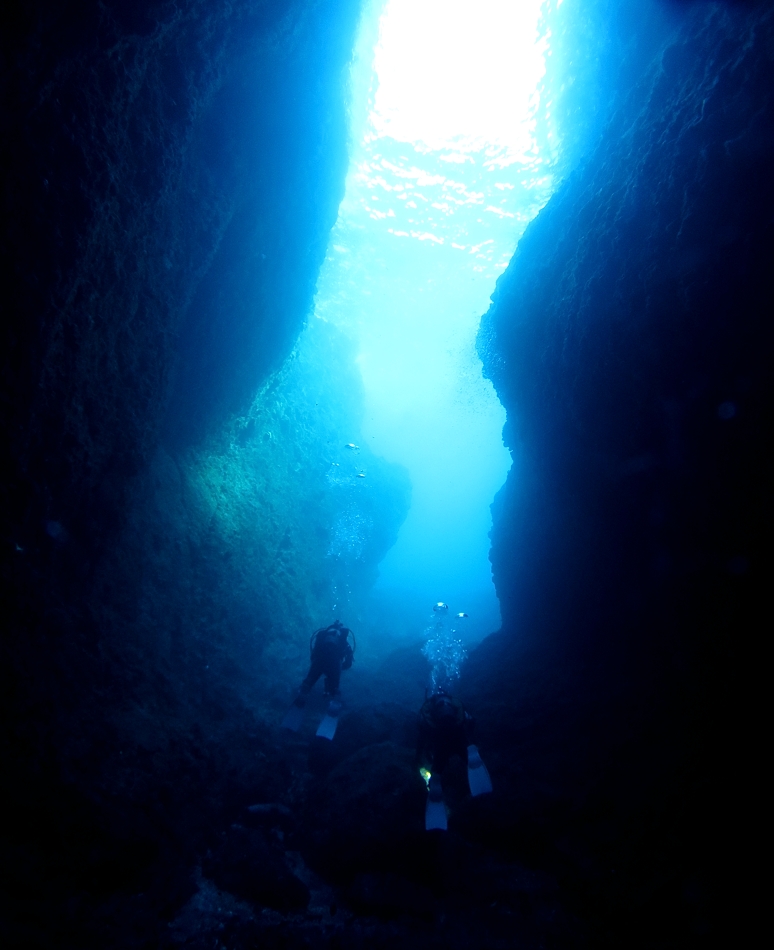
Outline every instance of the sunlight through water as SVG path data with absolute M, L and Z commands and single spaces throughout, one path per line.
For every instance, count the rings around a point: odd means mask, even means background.
M 375 452 L 407 467 L 413 487 L 412 506 L 397 543 L 382 563 L 375 595 L 423 607 L 416 621 L 421 624 L 428 605 L 440 599 L 469 614 L 468 636 L 475 640 L 499 627 L 499 611 L 488 560 L 491 503 L 512 462 L 500 435 L 506 417 L 490 383 L 483 378 L 474 342 L 480 318 L 524 228 L 550 197 L 552 156 L 547 104 L 540 99 L 549 36 L 540 19 L 541 0 L 389 0 L 366 7 L 352 68 L 350 164 L 345 193 L 318 284 L 315 317 L 330 321 L 356 340 L 366 402 L 363 436 Z
M 458 0 L 388 0 L 373 61 L 379 84 L 371 117 L 375 135 L 407 142 L 415 142 L 437 151 L 452 149 L 462 154 L 501 148 L 509 161 L 523 160 L 536 149 L 533 133 L 532 108 L 538 82 L 544 71 L 543 44 L 536 42 L 540 0 L 484 0 L 474 3 Z

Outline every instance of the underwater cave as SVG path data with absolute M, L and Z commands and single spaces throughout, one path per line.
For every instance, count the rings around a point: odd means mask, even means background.
M 693 948 L 743 944 L 758 901 L 752 855 L 762 831 L 760 645 L 771 622 L 774 455 L 774 13 L 764 0 L 13 0 L 2 8 L 3 93 L 2 538 L 2 947 L 24 950 L 483 948 Z

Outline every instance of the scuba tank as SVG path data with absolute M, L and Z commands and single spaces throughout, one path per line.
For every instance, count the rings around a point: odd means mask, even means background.
M 340 624 L 332 624 L 327 627 L 319 629 L 313 633 L 310 639 L 310 656 L 312 656 L 317 646 L 326 643 L 335 643 L 340 641 L 340 632 L 346 631 L 348 643 L 351 636 L 352 643 L 351 648 L 353 656 L 356 650 L 356 640 L 353 632 L 349 629 Z

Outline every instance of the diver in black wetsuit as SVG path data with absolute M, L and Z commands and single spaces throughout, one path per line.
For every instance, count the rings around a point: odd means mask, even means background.
M 453 756 L 458 755 L 467 770 L 468 785 L 471 796 L 475 797 L 492 791 L 491 779 L 474 742 L 474 720 L 465 710 L 462 704 L 443 690 L 439 690 L 427 699 L 420 710 L 417 760 L 421 773 L 427 784 L 428 792 L 425 815 L 425 830 L 447 830 L 447 815 L 441 777 Z
M 295 732 L 301 727 L 308 694 L 321 676 L 325 676 L 325 695 L 329 698 L 328 712 L 317 731 L 317 736 L 330 740 L 334 737 L 339 713 L 342 707 L 339 697 L 339 685 L 341 672 L 350 668 L 353 662 L 355 641 L 352 632 L 337 620 L 328 627 L 317 630 L 312 636 L 310 643 L 310 671 L 302 682 L 297 695 L 282 722 L 282 727 Z M 352 646 L 348 643 L 351 635 Z
M 468 765 L 468 747 L 473 741 L 472 735 L 474 722 L 459 700 L 453 699 L 446 691 L 440 690 L 429 697 L 422 706 L 419 715 L 419 734 L 417 757 L 419 767 L 430 773 L 440 776 L 453 755 L 459 755 L 464 765 Z
M 310 644 L 310 671 L 302 682 L 296 702 L 299 706 L 305 702 L 305 698 L 321 676 L 325 676 L 325 694 L 332 698 L 338 696 L 341 671 L 351 668 L 355 652 L 349 642 L 351 631 L 337 620 L 327 628 L 321 628 L 313 634 Z

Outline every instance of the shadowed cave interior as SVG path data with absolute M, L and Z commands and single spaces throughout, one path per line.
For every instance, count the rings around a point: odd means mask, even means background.
M 315 317 L 315 295 L 344 192 L 350 153 L 351 64 L 363 5 L 357 0 L 154 0 L 38 3 L 5 5 L 3 27 L 2 559 L 2 946 L 17 948 L 224 948 L 681 948 L 710 946 L 747 925 L 751 866 L 744 852 L 759 838 L 757 758 L 747 753 L 761 719 L 758 642 L 771 627 L 772 433 L 772 298 L 774 19 L 767 3 L 577 0 L 543 4 L 552 29 L 541 92 L 560 146 L 551 159 L 552 193 L 522 235 L 481 319 L 476 352 L 506 414 L 503 437 L 514 463 L 492 506 L 490 565 L 502 622 L 470 639 L 455 691 L 471 714 L 495 791 L 472 799 L 449 764 L 447 832 L 424 831 L 425 786 L 416 765 L 417 717 L 431 673 L 423 647 L 430 604 L 379 592 L 379 571 L 412 507 L 409 471 L 369 447 L 358 345 L 334 320 Z M 325 704 L 318 686 L 299 734 L 279 727 L 308 665 L 309 634 L 340 616 L 358 635 L 357 659 L 342 681 L 344 708 L 332 742 L 313 735 Z

